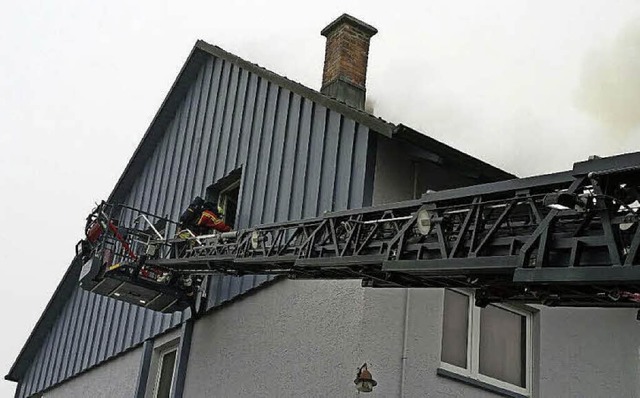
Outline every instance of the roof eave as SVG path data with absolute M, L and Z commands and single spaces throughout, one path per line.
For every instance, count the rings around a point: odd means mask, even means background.
M 464 168 L 469 170 L 473 170 L 478 173 L 478 179 L 483 182 L 490 182 L 518 178 L 516 175 L 512 174 L 474 157 L 407 126 L 399 123 L 393 130 L 392 136 L 396 139 L 398 139 L 426 149 L 436 154 L 441 157 L 449 160 L 446 165 L 457 168 Z

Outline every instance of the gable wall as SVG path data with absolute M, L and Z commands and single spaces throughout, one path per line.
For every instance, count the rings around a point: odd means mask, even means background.
M 238 222 L 239 228 L 270 222 L 313 217 L 328 211 L 360 207 L 371 204 L 372 158 L 367 156 L 370 134 L 369 128 L 220 58 L 209 55 L 154 147 L 142 152 L 147 157 L 141 167 L 129 170 L 133 177 L 129 186 L 113 193 L 112 200 L 175 219 L 196 195 L 204 195 L 207 187 L 237 168 L 243 167 Z M 184 320 L 189 314 L 160 314 L 76 289 L 17 389 L 17 396 L 26 397 L 56 384 L 130 348 Z M 229 277 L 214 278 L 210 283 L 209 308 L 225 302 L 267 281 L 266 275 L 239 278 Z M 125 223 L 135 215 L 129 214 L 124 217 Z
M 373 189 L 373 205 L 379 205 L 419 198 L 428 190 L 437 191 L 473 185 L 483 182 L 472 177 L 465 175 L 443 166 L 439 165 L 420 156 L 420 152 L 413 148 L 411 144 L 380 136 L 376 137 L 377 143 L 374 184 Z

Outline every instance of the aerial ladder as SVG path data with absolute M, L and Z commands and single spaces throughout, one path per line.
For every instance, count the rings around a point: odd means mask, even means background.
M 317 218 L 268 224 L 230 232 L 175 237 L 176 222 L 125 205 L 102 202 L 87 219 L 86 237 L 77 246 L 77 257 L 83 264 L 80 279 L 81 287 L 96 293 L 162 312 L 170 312 L 191 307 L 194 312 L 210 275 L 279 275 L 292 279 L 359 279 L 366 288 L 467 288 L 476 290 L 476 305 L 485 306 L 490 303 L 511 302 L 573 307 L 640 307 L 640 229 L 639 224 L 640 152 L 576 162 L 569 171 L 426 193 L 419 199 L 366 208 L 327 213 Z

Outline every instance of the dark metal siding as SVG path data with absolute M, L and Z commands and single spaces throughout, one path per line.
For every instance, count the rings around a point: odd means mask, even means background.
M 176 219 L 195 195 L 204 195 L 207 187 L 234 170 L 243 168 L 237 224 L 240 228 L 262 223 L 312 217 L 328 211 L 366 206 L 365 186 L 369 132 L 367 127 L 221 58 L 211 56 L 204 64 L 155 146 L 141 168 L 129 171 L 137 176 L 126 192 L 115 192 L 113 197 L 132 206 Z M 164 315 L 77 289 L 67 303 L 19 386 L 17 396 L 25 397 L 52 386 L 132 347 L 188 318 L 188 314 Z M 216 277 L 211 280 L 209 292 L 209 309 L 229 300 L 269 280 L 265 275 L 244 277 Z M 134 215 L 126 214 L 123 221 L 130 221 Z

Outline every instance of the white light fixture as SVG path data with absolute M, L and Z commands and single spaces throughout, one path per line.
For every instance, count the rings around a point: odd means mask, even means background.
M 372 377 L 371 373 L 368 371 L 366 362 L 358 369 L 356 379 L 353 381 L 356 385 L 356 389 L 360 392 L 371 392 L 377 383 Z
M 429 235 L 432 229 L 432 214 L 427 209 L 423 207 L 423 208 L 419 209 L 417 214 L 416 221 L 416 225 L 418 230 L 420 234 L 425 235 L 423 236 Z
M 121 294 L 117 292 L 116 293 L 115 291 L 114 296 L 119 297 L 120 297 Z
M 260 231 L 254 230 L 251 235 L 251 246 L 254 250 L 258 249 L 260 243 L 261 237 Z

